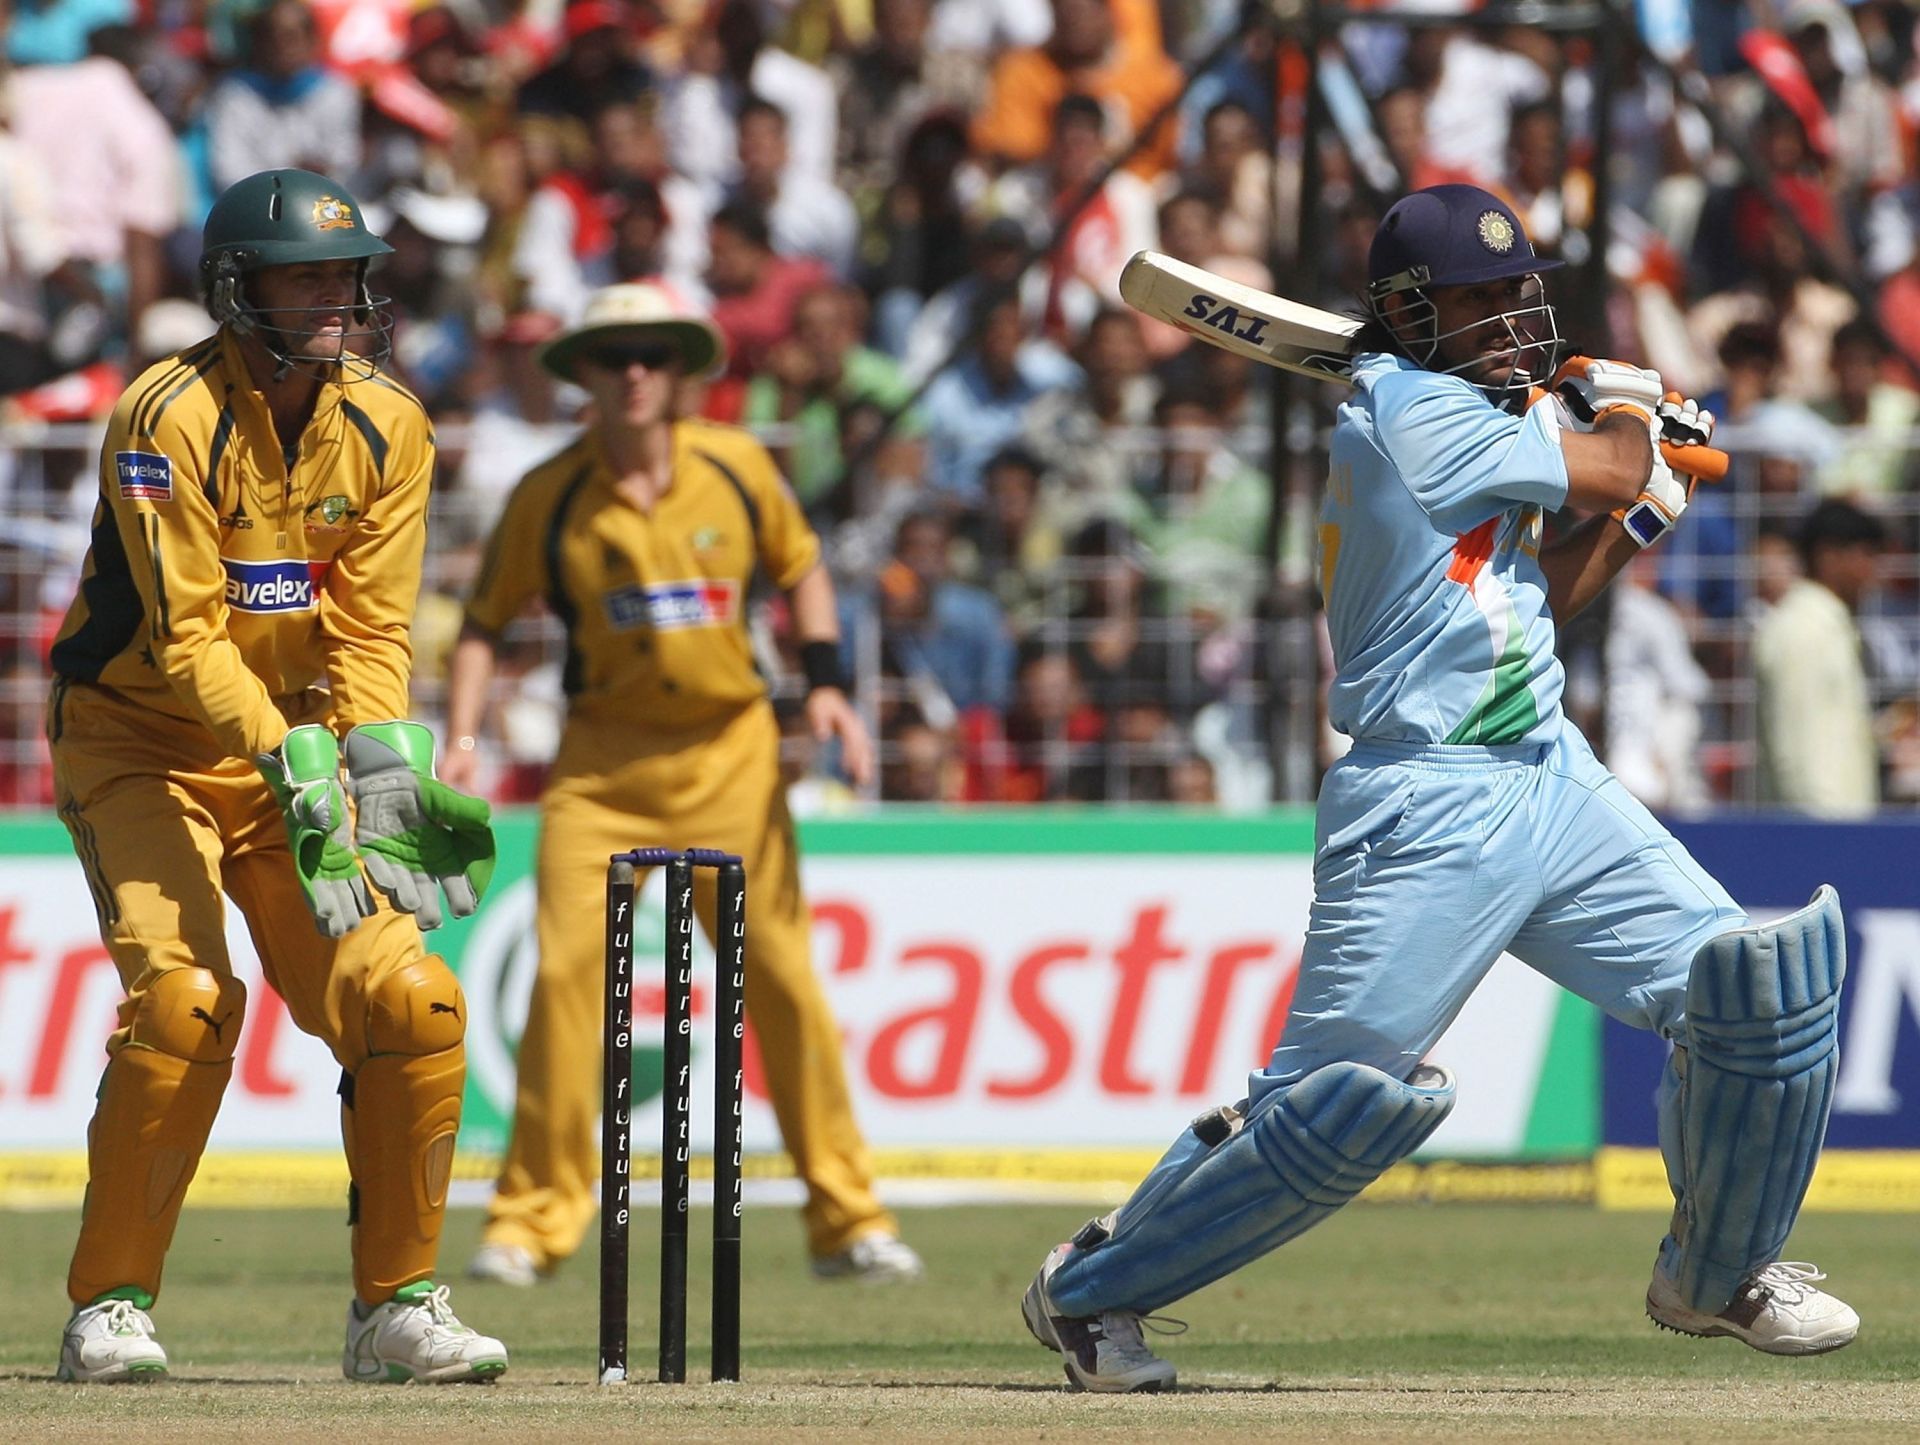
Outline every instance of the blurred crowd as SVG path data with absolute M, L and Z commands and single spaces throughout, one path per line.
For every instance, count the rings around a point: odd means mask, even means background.
M 18 443 L 40 426 L 97 421 L 141 364 L 207 334 L 194 283 L 200 221 L 221 188 L 261 168 L 305 165 L 346 183 L 396 251 L 374 275 L 396 317 L 394 370 L 426 401 L 443 441 L 428 586 L 415 636 L 428 710 L 479 544 L 519 475 L 566 440 L 583 398 L 545 376 L 533 358 L 600 284 L 658 277 L 720 325 L 731 357 L 684 405 L 762 433 L 822 531 L 843 598 L 845 651 L 883 745 L 882 797 L 923 801 L 1133 800 L 1257 806 L 1273 795 L 1274 710 L 1290 687 L 1266 639 L 1285 626 L 1311 637 L 1315 450 L 1338 390 L 1295 384 L 1127 311 L 1115 290 L 1122 261 L 1144 246 L 1317 303 L 1353 309 L 1373 223 L 1404 188 L 1467 179 L 1509 197 L 1542 250 L 1574 262 L 1551 298 L 1587 321 L 1586 348 L 1642 360 L 1719 412 L 1737 466 L 1664 551 L 1637 565 L 1596 623 L 1568 637 L 1572 706 L 1637 792 L 1668 809 L 1758 800 L 1838 814 L 1920 799 L 1920 626 L 1915 626 L 1920 332 L 1920 78 L 1910 0 L 1640 0 L 1636 35 L 1611 46 L 1535 26 L 1472 24 L 1473 0 L 1373 4 L 1310 56 L 1231 0 L 0 0 L 0 427 Z M 51 625 L 70 595 L 86 533 L 92 461 L 80 449 L 0 448 L 7 535 L 0 539 L 0 734 L 31 737 Z M 562 708 L 551 627 L 531 626 L 508 655 L 491 720 L 497 798 L 534 796 Z M 798 687 L 783 617 L 763 603 L 755 631 L 779 700 Z M 0 802 L 45 801 L 38 753 L 16 745 L 0 773 Z M 846 792 L 797 734 L 790 751 L 809 806 L 832 807 Z M 1805 767 L 1805 741 L 1845 737 L 1856 754 L 1848 767 Z M 1607 153 L 1597 154 L 1596 96 L 1610 99 Z

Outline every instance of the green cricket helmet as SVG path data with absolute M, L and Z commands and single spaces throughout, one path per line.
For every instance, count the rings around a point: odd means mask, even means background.
M 385 309 L 391 298 L 371 295 L 365 282 L 369 261 L 394 249 L 368 229 L 359 203 L 346 188 L 322 174 L 287 167 L 257 173 L 234 183 L 217 199 L 204 224 L 199 268 L 208 310 L 216 321 L 255 335 L 282 364 L 280 374 L 293 369 L 320 379 L 333 379 L 337 363 L 294 357 L 298 343 L 318 332 L 267 324 L 247 294 L 246 277 L 266 267 L 341 260 L 359 262 L 359 299 L 352 316 L 359 328 L 346 332 L 347 350 L 337 365 L 342 380 L 360 379 L 373 373 L 391 352 L 392 315 Z M 356 344 L 370 341 L 365 353 Z

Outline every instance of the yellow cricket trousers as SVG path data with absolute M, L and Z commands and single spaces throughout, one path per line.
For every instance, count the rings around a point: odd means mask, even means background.
M 385 907 L 337 943 L 318 934 L 294 870 L 282 815 L 251 761 L 226 757 L 205 728 L 133 705 L 105 688 L 59 679 L 47 708 L 58 808 L 85 873 L 103 938 L 126 990 L 89 1138 L 90 1182 L 68 1288 L 76 1304 L 125 1287 L 158 1294 L 166 1249 L 228 1078 L 246 1001 L 226 950 L 223 893 L 241 908 L 266 975 L 300 1029 L 323 1040 L 343 1068 L 343 1127 L 356 1194 L 353 1250 L 356 1289 L 369 1304 L 432 1274 L 464 1076 L 464 1011 L 452 973 L 425 952 L 414 920 Z M 277 700 L 290 723 L 325 722 L 327 698 L 316 692 Z M 356 1132 L 354 1081 L 361 1095 Z
M 778 730 L 772 710 L 763 700 L 696 733 L 661 736 L 630 720 L 569 724 L 542 808 L 538 864 L 538 970 L 519 1054 L 513 1132 L 486 1230 L 487 1241 L 524 1246 L 544 1266 L 575 1252 L 595 1212 L 602 1057 L 605 881 L 610 854 L 638 847 L 715 847 L 742 856 L 747 874 L 745 1001 L 782 1137 L 808 1192 L 804 1224 L 814 1254 L 834 1253 L 865 1234 L 895 1227 L 872 1191 L 870 1160 L 852 1113 L 836 1026 L 812 967 L 809 914 L 799 886 L 796 844 L 778 766 Z M 695 913 L 712 939 L 717 880 L 710 870 L 696 871 Z M 636 957 L 642 979 L 651 961 Z

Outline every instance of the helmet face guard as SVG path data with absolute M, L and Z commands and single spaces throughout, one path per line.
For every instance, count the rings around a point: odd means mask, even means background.
M 346 189 L 322 174 L 295 169 L 280 169 L 251 175 L 230 187 L 218 198 L 205 223 L 200 270 L 206 305 L 215 321 L 243 335 L 253 335 L 277 362 L 276 379 L 295 373 L 321 381 L 358 382 L 376 374 L 392 353 L 390 297 L 372 295 L 366 283 L 370 260 L 393 249 L 367 229 L 358 203 Z M 304 346 L 324 332 L 295 323 L 338 308 L 276 308 L 270 324 L 248 291 L 247 276 L 270 267 L 346 260 L 357 262 L 357 299 L 349 310 L 354 325 L 345 331 L 338 358 L 303 355 Z
M 1533 386 L 1545 386 L 1554 374 L 1565 342 L 1559 332 L 1555 310 L 1546 300 L 1543 282 L 1537 274 L 1528 274 L 1522 288 L 1522 306 L 1484 316 L 1446 331 L 1438 330 L 1438 309 L 1428 293 L 1429 285 L 1381 283 L 1369 288 L 1368 301 L 1374 318 L 1392 335 L 1407 357 L 1427 370 L 1464 377 L 1497 401 L 1528 394 Z M 1471 374 L 1485 362 L 1484 353 L 1450 365 L 1438 365 L 1443 343 L 1455 337 L 1482 330 L 1493 320 L 1504 324 L 1509 349 L 1514 353 L 1511 371 L 1504 382 L 1485 382 Z M 1396 313 L 1389 313 L 1384 302 L 1395 294 L 1406 299 Z
M 382 370 L 393 352 L 391 297 L 372 293 L 366 282 L 368 262 L 361 260 L 356 283 L 357 297 L 349 313 L 354 324 L 342 333 L 342 352 L 336 360 L 304 354 L 304 343 L 325 333 L 310 327 L 269 324 L 247 293 L 246 275 L 263 267 L 248 267 L 230 251 L 216 258 L 205 304 L 215 321 L 231 327 L 237 334 L 254 336 L 276 361 L 275 380 L 293 372 L 319 381 L 338 381 L 343 384 L 367 380 Z M 273 316 L 299 320 L 318 313 L 333 313 L 338 307 L 274 308 Z

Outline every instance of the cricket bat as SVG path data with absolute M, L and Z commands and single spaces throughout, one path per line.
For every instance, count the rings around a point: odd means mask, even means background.
M 1319 309 L 1254 288 L 1154 251 L 1140 251 L 1127 262 L 1118 284 L 1122 298 L 1138 312 L 1184 329 L 1206 343 L 1288 371 L 1338 382 L 1349 379 L 1353 341 L 1364 321 Z M 1728 455 L 1712 447 L 1661 441 L 1662 452 L 1670 466 L 1702 480 L 1718 481 L 1727 473 Z M 1573 357 L 1561 369 L 1586 365 L 1586 357 Z

